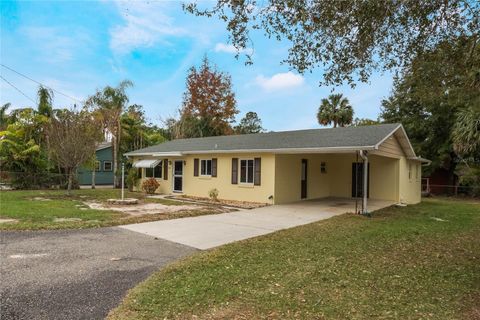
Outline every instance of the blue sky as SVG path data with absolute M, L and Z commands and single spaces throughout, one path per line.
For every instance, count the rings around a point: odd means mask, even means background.
M 382 98 L 388 97 L 392 82 L 391 75 L 374 74 L 368 84 L 358 84 L 355 89 L 345 86 L 335 88 L 318 86 L 323 70 L 317 70 L 302 76 L 290 70 L 288 66 L 280 63 L 287 55 L 288 43 L 265 38 L 262 33 L 252 34 L 253 66 L 245 66 L 243 57 L 237 60 L 228 39 L 224 24 L 218 20 L 192 16 L 182 11 L 180 2 L 139 1 L 135 2 L 109 1 L 2 1 L 1 5 L 1 63 L 78 100 L 83 100 L 97 89 L 107 85 L 115 85 L 124 79 L 131 79 L 136 86 L 129 90 L 130 102 L 143 105 L 150 121 L 160 124 L 160 119 L 175 115 L 181 104 L 188 69 L 194 65 L 198 66 L 205 54 L 223 71 L 230 73 L 236 93 L 240 119 L 248 110 L 257 112 L 268 130 L 288 130 L 319 127 L 316 120 L 316 114 L 321 98 L 328 96 L 332 91 L 344 93 L 353 106 L 357 117 L 377 118 Z M 32 106 L 32 102 L 0 79 L 0 104 L 11 102 L 14 107 Z M 1 75 L 34 100 L 38 85 L 2 67 Z M 54 107 L 70 107 L 75 102 L 71 99 L 56 93 Z

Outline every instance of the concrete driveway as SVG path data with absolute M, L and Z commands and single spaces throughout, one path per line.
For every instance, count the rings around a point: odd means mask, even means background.
M 196 251 L 195 249 L 118 228 L 100 228 L 102 229 L 22 232 L 1 232 L 0 251 L 1 268 L 0 273 L 0 319 L 103 319 L 110 310 L 119 304 L 126 291 L 166 264 Z
M 280 230 L 306 224 L 325 219 L 348 212 L 355 212 L 355 201 L 350 199 L 334 198 L 304 201 L 292 204 L 271 206 L 248 210 L 242 210 L 220 214 L 159 221 L 121 226 L 122 228 L 175 242 L 203 250 L 233 242 L 266 234 Z M 369 212 L 394 204 L 389 201 L 371 200 L 369 204 Z

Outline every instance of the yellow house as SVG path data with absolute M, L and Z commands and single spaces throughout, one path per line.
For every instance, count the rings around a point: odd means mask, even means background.
M 275 204 L 289 203 L 306 199 L 314 199 L 326 197 L 357 198 L 386 200 L 398 203 L 413 204 L 421 201 L 421 164 L 429 161 L 417 157 L 401 124 L 382 124 L 369 126 L 304 130 L 173 140 L 154 146 L 130 152 L 125 155 L 133 160 L 133 166 L 140 169 L 142 180 L 151 177 L 156 178 L 160 185 L 156 192 L 163 194 L 178 193 L 193 196 L 208 197 L 210 190 L 217 189 L 219 193 L 218 198 L 223 199 Z

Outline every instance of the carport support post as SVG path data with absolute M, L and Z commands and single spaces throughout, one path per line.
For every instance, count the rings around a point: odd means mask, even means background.
M 364 161 L 363 166 L 363 191 L 362 189 L 363 195 L 363 214 L 368 214 L 367 205 L 367 199 L 368 189 L 367 191 L 368 185 L 368 159 L 367 152 L 363 150 L 360 150 L 360 155 Z
M 121 199 L 124 200 L 124 164 L 122 161 L 122 178 L 121 182 L 122 186 L 121 193 Z

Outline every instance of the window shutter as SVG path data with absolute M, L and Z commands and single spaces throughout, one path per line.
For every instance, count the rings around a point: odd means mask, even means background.
M 195 177 L 199 176 L 199 160 L 200 159 L 196 158 L 194 160 L 194 176 L 197 176 Z
M 232 158 L 232 170 L 231 183 L 234 184 L 238 184 L 238 158 Z
M 217 177 L 217 159 L 215 158 L 213 158 L 211 164 L 212 162 L 212 167 L 211 176 L 213 177 Z
M 261 158 L 254 158 L 254 185 L 260 186 L 261 184 Z
M 163 170 L 164 168 L 163 178 L 164 180 L 168 180 L 168 159 L 164 159 L 163 162 Z

